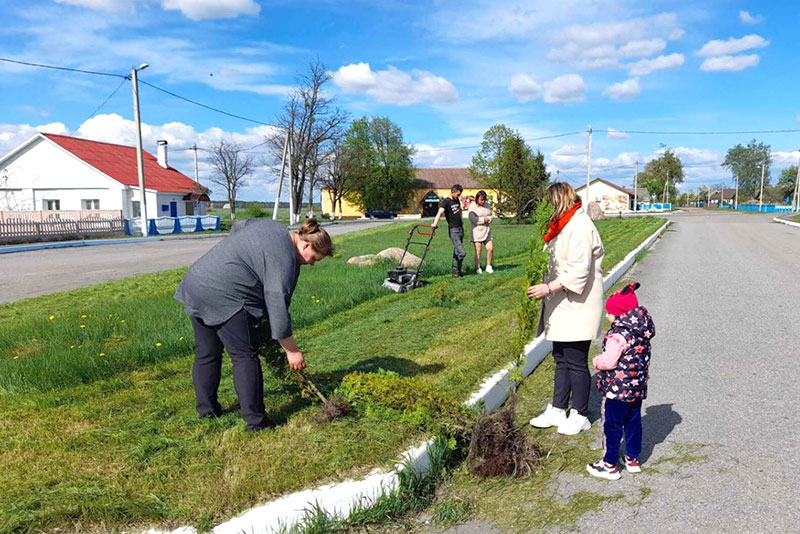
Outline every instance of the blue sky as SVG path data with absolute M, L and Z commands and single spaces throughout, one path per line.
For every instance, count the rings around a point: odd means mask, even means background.
M 662 144 L 675 149 L 688 167 L 684 189 L 731 182 L 728 173 L 717 165 L 729 147 L 755 138 L 773 145 L 775 178 L 779 169 L 797 162 L 800 133 L 722 135 L 614 134 L 607 129 L 654 131 L 724 131 L 800 129 L 796 23 L 800 14 L 798 2 L 686 2 L 606 1 L 388 1 L 130 0 L 34 0 L 6 9 L 0 56 L 18 60 L 124 74 L 134 65 L 149 63 L 141 78 L 183 96 L 266 123 L 272 122 L 297 74 L 315 57 L 323 61 L 334 76 L 327 89 L 352 116 L 386 115 L 403 128 L 405 139 L 417 147 L 417 166 L 465 166 L 475 149 L 453 149 L 478 144 L 485 129 L 499 122 L 520 130 L 527 139 L 593 128 L 593 174 L 628 186 L 632 182 L 633 162 L 656 158 Z M 131 89 L 126 82 L 92 118 L 91 113 L 121 84 L 119 79 L 33 69 L 0 62 L 0 153 L 9 150 L 38 130 L 133 145 Z M 160 137 L 170 140 L 170 163 L 191 176 L 193 170 L 189 147 L 194 141 L 202 148 L 222 136 L 250 147 L 272 132 L 270 128 L 223 116 L 142 86 L 141 95 L 144 141 L 151 152 Z M 529 141 L 544 152 L 551 170 L 578 184 L 585 181 L 586 134 Z M 241 196 L 246 199 L 272 199 L 275 187 L 272 169 L 263 164 Z M 210 172 L 201 158 L 201 182 Z

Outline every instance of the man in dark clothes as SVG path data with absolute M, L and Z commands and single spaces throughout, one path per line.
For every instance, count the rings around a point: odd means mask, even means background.
M 451 269 L 452 276 L 457 278 L 462 276 L 462 265 L 465 254 L 463 243 L 464 236 L 462 210 L 460 199 L 463 189 L 461 185 L 457 184 L 452 186 L 450 196 L 444 199 L 441 203 L 433 224 L 433 228 L 437 228 L 440 219 L 444 213 L 449 229 L 449 235 L 454 247 Z

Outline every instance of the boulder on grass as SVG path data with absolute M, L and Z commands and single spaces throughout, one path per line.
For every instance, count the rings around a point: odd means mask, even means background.
M 587 210 L 587 214 L 593 221 L 600 220 L 604 219 L 605 217 L 604 213 L 600 206 L 596 201 L 593 201 L 588 203 Z
M 404 249 L 397 247 L 392 247 L 379 252 L 377 256 L 382 259 L 391 260 L 396 263 L 400 261 L 403 256 L 402 267 L 413 269 L 418 268 L 422 260 L 413 254 L 407 253 L 403 258 Z
M 375 254 L 369 254 L 365 255 L 352 257 L 347 260 L 347 265 L 368 266 L 375 265 L 381 259 Z

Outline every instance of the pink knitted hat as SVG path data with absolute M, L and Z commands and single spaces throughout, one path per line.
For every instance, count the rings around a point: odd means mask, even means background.
M 623 315 L 639 306 L 635 290 L 640 287 L 640 283 L 636 282 L 624 287 L 607 299 L 605 307 L 607 312 L 615 316 L 619 316 Z

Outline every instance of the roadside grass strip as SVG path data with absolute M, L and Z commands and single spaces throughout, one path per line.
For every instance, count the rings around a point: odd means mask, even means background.
M 300 488 L 367 475 L 375 467 L 391 468 L 400 451 L 431 436 L 419 420 L 393 418 L 391 413 L 377 411 L 321 425 L 310 421 L 316 404 L 302 397 L 297 388 L 265 374 L 266 411 L 281 424 L 276 430 L 255 435 L 245 435 L 232 383 L 230 361 L 224 361 L 220 400 L 226 412 L 217 420 L 200 420 L 195 415 L 191 373 L 193 342 L 189 321 L 172 295 L 185 269 L 143 276 L 0 306 L 0 461 L 0 534 L 52 530 L 132 531 L 153 526 L 163 529 L 188 524 L 204 530 L 253 506 Z M 434 243 L 425 272 L 431 285 L 404 295 L 389 294 L 380 287 L 387 266 L 357 267 L 344 265 L 347 258 L 402 244 L 409 224 L 401 223 L 335 239 L 338 257 L 303 271 L 291 306 L 298 340 L 309 359 L 309 374 L 325 393 L 332 393 L 348 373 L 386 371 L 413 378 L 420 387 L 435 388 L 445 398 L 460 403 L 487 375 L 509 362 L 516 330 L 515 311 L 521 289 L 522 266 L 531 226 L 496 225 L 495 237 L 498 253 L 495 273 L 449 280 L 450 242 L 441 236 Z M 605 266 L 612 267 L 664 222 L 655 218 L 598 221 L 598 226 L 606 248 Z

